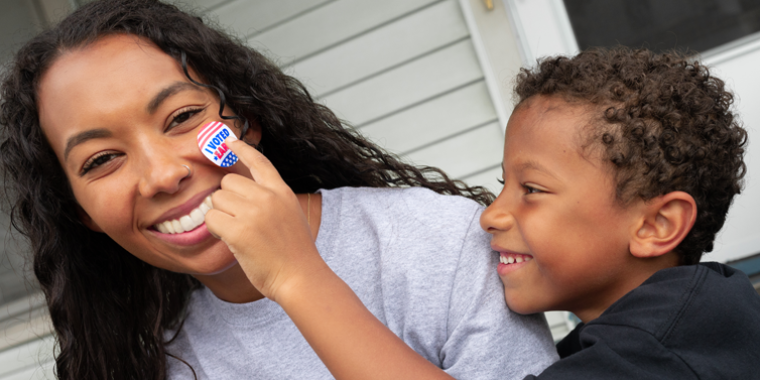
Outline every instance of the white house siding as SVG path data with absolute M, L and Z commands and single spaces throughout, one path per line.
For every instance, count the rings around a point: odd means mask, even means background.
M 54 379 L 53 366 L 54 339 L 49 318 L 42 295 L 38 293 L 32 296 L 0 306 L 0 380 Z

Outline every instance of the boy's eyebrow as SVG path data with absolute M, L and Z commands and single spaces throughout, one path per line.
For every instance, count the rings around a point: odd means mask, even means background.
M 517 171 L 521 172 L 527 170 L 535 170 L 540 171 L 552 177 L 557 178 L 549 169 L 540 164 L 536 161 L 532 160 L 528 160 L 521 163 L 516 166 Z
M 171 96 L 179 92 L 188 90 L 192 90 L 202 92 L 204 91 L 194 84 L 186 82 L 175 82 L 162 90 L 157 94 L 153 98 L 147 105 L 146 109 L 149 114 L 153 114 L 157 110 L 161 103 Z
M 67 140 L 64 152 L 64 161 L 67 161 L 68 156 L 71 150 L 76 146 L 92 139 L 100 138 L 111 137 L 112 135 L 111 131 L 104 129 L 92 129 L 77 134 L 67 139 Z

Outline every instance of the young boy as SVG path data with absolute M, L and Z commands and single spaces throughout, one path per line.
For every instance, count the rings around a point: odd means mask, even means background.
M 739 193 L 745 168 L 742 158 L 747 137 L 730 110 L 732 95 L 702 66 L 678 56 L 619 48 L 584 52 L 573 58 L 557 58 L 544 61 L 534 71 L 522 71 L 515 90 L 520 100 L 508 124 L 504 155 L 504 188 L 497 199 L 481 216 L 481 226 L 492 235 L 492 248 L 501 254 L 498 271 L 504 285 L 507 305 L 519 314 L 568 309 L 584 321 L 557 346 L 562 359 L 541 374 L 540 379 L 610 378 L 619 379 L 657 379 L 757 378 L 760 367 L 760 299 L 743 273 L 716 263 L 698 264 L 702 253 L 712 251 L 714 237 L 722 226 L 734 195 Z
M 491 248 L 499 253 L 498 273 L 503 283 L 506 302 L 513 311 L 526 314 L 554 310 L 570 310 L 584 322 L 558 345 L 561 359 L 539 375 L 538 379 L 756 379 L 760 370 L 760 299 L 744 274 L 718 263 L 699 263 L 702 253 L 712 251 L 715 236 L 722 226 L 733 197 L 739 193 L 746 168 L 743 162 L 747 136 L 731 112 L 732 96 L 705 67 L 678 55 L 620 48 L 584 52 L 575 57 L 546 59 L 534 70 L 522 70 L 515 89 L 519 101 L 507 127 L 503 163 L 504 190 L 481 216 L 481 227 L 492 235 Z M 418 357 L 366 310 L 350 289 L 321 261 L 302 222 L 293 217 L 286 245 L 277 243 L 275 228 L 249 228 L 251 239 L 263 242 L 254 253 L 219 229 L 219 234 L 232 248 L 253 284 L 283 307 L 336 378 L 352 379 L 449 378 L 446 374 Z M 289 193 L 254 149 L 232 142 L 231 147 L 250 168 L 258 185 L 286 200 Z M 299 260 L 280 258 L 297 250 Z

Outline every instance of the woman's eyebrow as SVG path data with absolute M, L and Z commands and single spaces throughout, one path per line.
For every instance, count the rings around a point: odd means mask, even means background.
M 157 94 L 153 98 L 147 105 L 146 109 L 149 114 L 153 114 L 158 108 L 164 100 L 165 101 L 169 97 L 179 92 L 187 90 L 193 90 L 202 92 L 203 90 L 197 86 L 193 84 L 186 82 L 175 82 L 162 90 Z
M 87 141 L 92 139 L 109 137 L 112 136 L 111 131 L 104 129 L 92 129 L 77 134 L 67 139 L 67 141 L 64 153 L 64 161 L 67 161 L 68 156 L 70 152 L 74 147 Z

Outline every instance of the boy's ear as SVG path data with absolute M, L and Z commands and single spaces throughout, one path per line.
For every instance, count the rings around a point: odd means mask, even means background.
M 697 212 L 696 202 L 690 194 L 680 191 L 676 191 L 658 197 L 646 202 L 643 207 L 643 213 L 630 242 L 630 251 L 633 256 L 640 258 L 647 258 L 658 257 L 674 250 L 687 235 L 695 223 Z
M 92 230 L 96 232 L 103 232 L 103 230 L 96 224 L 85 210 L 81 206 L 77 204 L 76 207 L 79 218 L 82 223 L 87 227 Z

